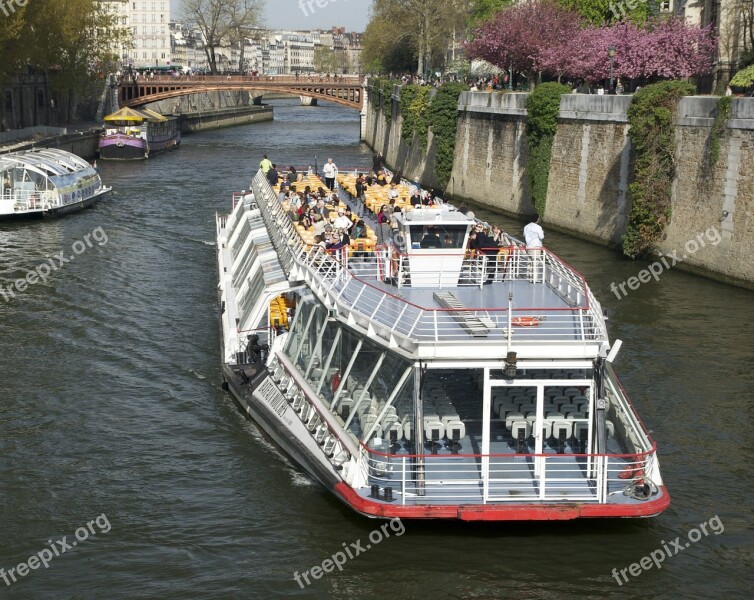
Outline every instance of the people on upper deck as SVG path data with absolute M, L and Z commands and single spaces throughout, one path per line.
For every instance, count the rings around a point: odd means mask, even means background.
M 270 168 L 272 168 L 272 162 L 269 160 L 267 155 L 265 154 L 262 159 L 260 163 L 259 167 L 262 171 L 266 176 Z
M 337 174 L 337 167 L 334 162 L 332 158 L 328 158 L 327 163 L 323 166 L 323 171 L 328 189 L 334 190 L 335 186 L 335 182 Z
M 315 212 L 323 217 L 323 219 L 327 220 L 330 214 L 330 210 L 326 207 L 324 199 L 319 199 L 316 204 Z
M 540 220 L 540 216 L 535 213 L 532 218 L 529 224 L 525 225 L 523 232 L 527 248 L 542 248 L 544 238 L 545 237 L 543 229 L 539 224 Z
M 333 224 L 334 228 L 342 230 L 347 231 L 353 226 L 353 222 L 345 214 L 345 209 L 341 207 L 338 211 L 338 215 Z
M 356 223 L 352 231 L 352 236 L 354 239 L 363 238 L 367 237 L 367 230 L 364 221 L 360 219 Z
M 288 179 L 291 184 L 295 184 L 298 180 L 298 174 L 294 166 L 292 164 L 288 169 Z
M 383 156 L 381 152 L 376 152 L 373 156 L 373 172 L 378 173 L 382 170 L 383 166 Z
M 383 204 L 377 216 L 378 230 L 377 229 L 378 237 L 378 243 L 383 244 L 387 244 L 390 239 L 391 232 L 390 221 L 390 217 L 387 205 Z
M 268 171 L 267 171 L 266 175 L 270 185 L 274 186 L 278 184 L 279 178 L 279 174 L 274 163 L 273 163 Z

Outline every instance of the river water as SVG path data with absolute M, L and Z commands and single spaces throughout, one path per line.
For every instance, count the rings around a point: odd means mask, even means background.
M 0 226 L 0 283 L 5 286 L 49 259 L 57 267 L 44 282 L 0 296 L 0 569 L 0 597 L 17 598 L 397 598 L 748 598 L 753 564 L 752 505 L 753 344 L 752 293 L 672 270 L 619 300 L 610 290 L 610 282 L 623 282 L 645 265 L 624 260 L 615 252 L 547 231 L 547 244 L 584 274 L 609 312 L 610 337 L 625 340 L 616 365 L 643 420 L 653 432 L 673 505 L 661 516 L 648 520 L 499 524 L 395 523 L 389 537 L 302 589 L 293 578 L 347 547 L 365 546 L 378 523 L 359 517 L 297 471 L 237 411 L 221 387 L 215 287 L 214 214 L 228 209 L 230 191 L 244 188 L 264 152 L 279 163 L 303 165 L 332 156 L 342 165 L 370 164 L 370 150 L 358 142 L 358 115 L 336 106 L 308 107 L 276 100 L 274 122 L 188 136 L 178 151 L 138 164 L 100 164 L 102 177 L 117 193 L 89 211 L 51 222 Z M 664 546 L 674 554 L 660 565 L 618 581 L 612 575 Z M 483 216 L 520 234 L 522 223 L 483 212 Z M 48 560 L 29 572 L 16 566 L 35 554 Z M 60 251 L 75 258 L 60 266 L 55 258 Z

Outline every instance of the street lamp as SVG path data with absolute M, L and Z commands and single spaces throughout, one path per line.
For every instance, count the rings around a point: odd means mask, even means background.
M 612 93 L 613 87 L 613 70 L 614 60 L 616 52 L 616 49 L 614 45 L 610 45 L 608 49 L 608 54 L 610 61 L 610 84 L 608 93 Z
M 508 90 L 512 90 L 513 88 L 512 84 L 513 78 L 513 60 L 511 56 L 509 67 L 509 69 Z

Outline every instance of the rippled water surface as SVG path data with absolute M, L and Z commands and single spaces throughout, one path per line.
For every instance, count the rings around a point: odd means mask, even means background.
M 7 571 L 66 535 L 70 544 L 78 527 L 104 514 L 84 541 L 8 586 L 0 576 L 0 597 L 17 598 L 427 598 L 747 598 L 752 569 L 752 450 L 754 334 L 751 293 L 671 270 L 618 301 L 608 287 L 633 275 L 644 265 L 625 261 L 612 251 L 549 232 L 546 243 L 585 275 L 610 315 L 610 334 L 625 341 L 617 366 L 637 408 L 659 444 L 662 470 L 673 500 L 670 509 L 654 520 L 518 524 L 404 523 L 405 528 L 302 590 L 292 578 L 360 539 L 364 544 L 377 523 L 357 516 L 293 468 L 236 410 L 221 388 L 215 287 L 214 214 L 228 209 L 230 191 L 245 187 L 264 152 L 280 164 L 304 165 L 333 156 L 340 165 L 370 164 L 370 150 L 358 142 L 358 115 L 334 106 L 303 108 L 292 101 L 276 101 L 275 122 L 188 136 L 178 151 L 139 164 L 100 164 L 102 176 L 117 192 L 90 211 L 44 223 L 0 225 L 0 283 L 5 286 L 62 251 L 75 257 L 41 282 L 0 303 L 0 567 Z M 610 574 L 636 561 L 717 514 L 725 532 L 709 535 L 620 586 Z M 482 215 L 519 233 L 522 224 L 482 211 Z M 75 256 L 73 244 L 89 235 L 91 246 Z

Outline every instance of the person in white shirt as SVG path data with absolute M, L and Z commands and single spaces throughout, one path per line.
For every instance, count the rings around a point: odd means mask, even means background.
M 333 227 L 336 229 L 342 229 L 348 232 L 353 225 L 353 222 L 345 215 L 345 211 L 342 207 L 338 211 L 338 216 L 333 223 Z
M 328 158 L 328 162 L 324 165 L 323 170 L 326 182 L 326 185 L 331 191 L 334 190 L 335 185 L 335 181 L 337 174 L 337 167 L 334 163 L 332 158 Z
M 532 265 L 531 273 L 532 282 L 536 281 L 538 273 L 541 271 L 542 277 L 544 277 L 544 273 L 543 265 L 543 253 L 542 249 L 544 237 L 544 232 L 542 228 L 539 224 L 540 218 L 538 214 L 535 214 L 530 223 L 525 226 L 524 231 L 524 235 L 527 251 L 530 257 Z
M 527 248 L 542 248 L 544 237 L 544 232 L 542 228 L 539 224 L 540 216 L 535 214 L 530 223 L 525 226 L 523 232 Z

